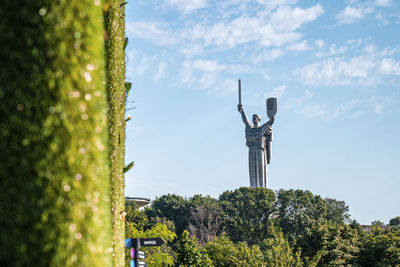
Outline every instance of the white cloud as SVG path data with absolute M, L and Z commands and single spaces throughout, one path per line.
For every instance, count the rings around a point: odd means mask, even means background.
M 138 63 L 134 63 L 133 69 L 133 73 L 140 75 L 141 75 L 150 67 L 151 63 L 151 59 L 145 55 L 144 55 Z
M 187 13 L 203 8 L 207 6 L 210 0 L 166 0 L 166 4 L 167 4 L 176 8 L 180 10 L 185 13 Z
M 354 57 L 348 60 L 339 57 L 331 58 L 308 65 L 296 70 L 295 73 L 303 83 L 313 85 L 323 84 L 324 85 L 345 85 L 351 83 L 355 79 L 361 83 L 369 81 L 369 76 L 376 66 L 376 62 L 372 58 L 361 56 L 358 57 Z
M 180 73 L 180 83 L 191 87 L 195 84 L 198 89 L 216 88 L 220 88 L 219 90 L 215 89 L 214 90 L 218 91 L 222 94 L 226 94 L 232 91 L 225 88 L 229 87 L 227 85 L 230 80 L 226 80 L 226 82 L 220 83 L 217 75 L 228 73 L 234 74 L 245 73 L 252 73 L 256 72 L 256 70 L 245 65 L 235 64 L 221 64 L 215 60 L 207 60 L 199 59 L 197 60 L 186 60 L 182 65 Z
M 293 8 L 289 6 L 280 6 L 276 12 L 272 13 L 270 20 L 271 25 L 277 30 L 281 32 L 288 32 L 293 31 L 299 28 L 303 24 L 314 20 L 318 17 L 324 12 L 322 6 L 318 4 L 312 7 L 304 9 L 297 7 Z
M 381 99 L 376 96 L 372 96 L 370 102 L 371 100 L 371 105 L 372 103 L 374 113 L 379 114 L 381 114 L 383 109 L 382 99 Z
M 348 51 L 349 47 L 347 46 L 343 46 L 337 47 L 336 44 L 332 44 L 327 51 L 319 51 L 315 53 L 315 56 L 318 57 L 324 57 L 337 55 L 346 53 Z
M 277 48 L 276 49 L 266 50 L 256 53 L 255 54 L 251 56 L 251 59 L 254 64 L 257 64 L 261 62 L 267 61 L 271 61 L 280 57 L 284 55 L 284 50 Z
M 272 10 L 281 5 L 292 5 L 297 3 L 297 0 L 257 0 L 257 2 L 264 5 L 268 7 L 268 9 Z
M 327 112 L 327 111 L 324 105 L 313 103 L 315 104 L 309 104 L 304 107 L 300 110 L 300 114 L 304 115 L 308 117 L 317 117 L 325 115 Z
M 382 112 L 382 105 L 380 103 L 376 103 L 374 108 L 374 112 L 378 114 L 381 114 Z
M 205 50 L 203 45 L 199 43 L 191 42 L 188 43 L 184 42 L 182 46 L 178 51 L 188 57 L 192 57 L 197 55 L 201 55 L 205 54 Z
M 325 41 L 320 39 L 315 41 L 315 45 L 319 48 L 320 48 L 324 47 L 325 43 L 323 42 Z
M 379 70 L 380 73 L 386 75 L 400 75 L 400 62 L 395 60 L 391 58 L 383 58 L 380 63 Z
M 302 42 L 297 43 L 287 46 L 286 49 L 290 51 L 304 51 L 309 49 L 309 46 L 307 40 L 303 40 Z
M 380 13 L 376 15 L 375 18 L 376 20 L 380 21 L 385 25 L 389 24 L 390 23 L 388 19 L 387 19 Z
M 269 91 L 264 94 L 264 99 L 271 97 L 281 98 L 286 92 L 287 87 L 286 85 L 283 85 L 276 87 Z
M 346 8 L 336 16 L 336 18 L 339 24 L 349 24 L 357 22 L 363 19 L 366 14 L 369 14 L 373 12 L 373 8 L 369 6 L 358 6 L 356 7 L 346 6 Z
M 196 78 L 193 73 L 193 69 L 191 64 L 189 61 L 185 61 L 184 63 L 183 61 L 182 67 L 180 73 L 180 83 L 184 85 L 190 86 L 193 85 L 196 80 Z
M 200 89 L 205 89 L 209 88 L 216 83 L 217 79 L 217 75 L 215 73 L 209 72 L 205 72 L 204 74 L 203 72 L 197 80 L 196 87 Z
M 201 71 L 208 72 L 219 72 L 225 70 L 227 67 L 218 63 L 217 61 L 213 60 L 194 60 L 192 64 L 193 68 Z
M 166 73 L 165 74 L 166 70 L 166 63 L 163 61 L 161 61 L 158 66 L 157 69 L 157 70 L 153 77 L 154 81 L 157 81 L 165 77 Z
M 335 107 L 326 107 L 325 105 L 317 103 L 312 103 L 300 105 L 298 106 L 305 106 L 300 109 L 300 114 L 309 117 L 320 117 L 326 120 L 333 120 L 342 117 L 346 116 L 353 119 L 356 119 L 360 117 L 364 114 L 362 107 L 363 101 L 359 99 L 352 99 L 352 100 L 342 103 Z
M 270 16 L 264 17 L 262 15 L 254 16 L 243 15 L 230 21 L 220 21 L 209 27 L 196 26 L 193 31 L 193 38 L 202 38 L 206 45 L 215 45 L 221 48 L 231 48 L 244 43 L 255 42 L 263 46 L 280 46 L 298 40 L 301 36 L 299 33 L 295 32 L 301 25 L 314 20 L 323 13 L 323 9 L 321 5 L 317 5 L 304 9 L 297 7 L 281 6 L 275 11 L 270 14 Z
M 298 112 L 301 115 L 308 117 L 319 117 L 326 120 L 331 120 L 336 119 L 340 117 L 347 116 L 354 119 L 358 118 L 363 115 L 364 111 L 360 108 L 362 108 L 363 101 L 357 98 L 340 104 L 335 107 L 327 107 L 326 105 L 312 101 L 313 94 L 310 90 L 306 90 L 303 96 L 296 98 L 289 99 L 282 107 L 286 110 L 290 110 Z
M 400 46 L 391 47 L 387 47 L 380 49 L 372 43 L 367 43 L 360 47 L 360 42 L 356 40 L 350 42 L 346 42 L 347 45 L 342 47 L 330 46 L 329 52 L 318 52 L 315 56 L 327 56 L 327 58 L 318 60 L 313 63 L 304 66 L 295 70 L 293 73 L 302 83 L 315 86 L 323 85 L 330 86 L 341 86 L 351 84 L 368 85 L 368 86 L 386 83 L 394 84 L 399 81 L 400 71 L 400 61 L 398 57 Z M 341 54 L 341 56 L 332 56 L 336 54 Z
M 134 36 L 139 38 L 148 40 L 158 45 L 172 45 L 178 43 L 178 38 L 170 31 L 164 28 L 168 28 L 168 24 L 160 22 L 148 21 L 138 21 L 134 22 L 126 22 L 126 29 L 127 33 Z
M 346 44 L 358 46 L 360 46 L 362 43 L 363 42 L 362 39 L 353 39 L 346 41 Z
M 237 80 L 233 79 L 225 79 L 216 87 L 218 91 L 219 91 L 221 95 L 226 95 L 234 93 L 236 93 L 238 89 Z
M 196 51 L 201 52 L 204 48 L 213 46 L 221 50 L 230 49 L 242 44 L 253 43 L 263 46 L 280 46 L 294 42 L 301 38 L 301 34 L 295 31 L 300 27 L 306 23 L 316 20 L 323 12 L 322 6 L 319 4 L 308 8 L 293 7 L 285 5 L 280 6 L 272 12 L 265 14 L 260 13 L 251 16 L 244 12 L 238 17 L 224 17 L 217 19 L 205 19 L 201 22 L 194 22 L 182 25 L 176 25 L 177 29 L 172 30 L 172 25 L 168 23 L 152 21 L 127 22 L 127 33 L 136 37 L 148 40 L 159 46 L 165 46 L 172 45 L 181 46 L 180 51 L 186 54 L 190 54 L 191 52 L 187 44 L 194 46 Z M 174 0 L 174 3 L 185 2 L 182 0 Z M 288 1 L 279 1 L 275 3 L 287 2 Z
M 292 98 L 286 101 L 282 107 L 286 110 L 298 109 L 303 106 L 305 102 L 313 97 L 313 92 L 307 89 L 305 91 L 303 96 L 295 98 Z
M 353 110 L 363 102 L 359 99 L 354 99 L 347 102 L 343 103 L 336 107 L 336 109 L 331 114 L 329 117 L 329 119 L 334 119 L 348 113 Z
M 350 113 L 350 118 L 355 119 L 360 118 L 364 113 L 364 111 L 360 110 L 355 112 L 354 111 L 351 115 Z
M 215 60 L 195 59 L 197 60 L 186 60 L 185 63 L 185 68 L 189 68 L 193 70 L 193 71 L 208 72 L 216 73 L 221 72 L 231 73 L 235 74 L 242 73 L 253 73 L 257 71 L 257 69 L 255 69 L 246 65 L 242 64 L 222 64 Z
M 388 7 L 392 5 L 392 0 L 375 0 L 373 4 L 377 6 L 381 6 Z
M 260 17 L 252 17 L 242 16 L 230 22 L 221 21 L 209 27 L 197 25 L 192 32 L 192 38 L 197 39 L 203 42 L 205 46 L 216 46 L 222 49 L 227 49 L 232 48 L 238 45 L 252 42 L 256 42 L 263 46 L 269 46 L 273 45 L 277 46 L 294 41 L 300 38 L 300 34 L 290 31 L 278 31 L 271 25 L 267 23 Z

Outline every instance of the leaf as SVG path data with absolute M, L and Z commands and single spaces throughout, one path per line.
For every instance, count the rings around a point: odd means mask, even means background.
M 127 47 L 129 39 L 128 41 L 128 37 L 125 37 L 124 44 L 124 51 L 126 47 Z
M 130 91 L 132 87 L 132 83 L 130 82 L 125 82 L 125 87 L 127 96 L 128 96 Z
M 125 173 L 131 169 L 134 165 L 134 161 L 132 161 L 132 162 L 125 166 L 123 170 L 124 174 Z

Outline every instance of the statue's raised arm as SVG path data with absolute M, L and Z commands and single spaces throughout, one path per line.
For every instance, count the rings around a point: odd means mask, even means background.
M 274 120 L 274 117 L 271 117 L 269 120 L 269 122 L 268 120 L 265 124 L 264 123 L 262 127 L 267 126 L 267 125 L 272 126 L 274 122 L 275 118 Z
M 242 104 L 238 104 L 238 110 L 241 114 L 242 118 L 243 121 L 246 126 L 251 127 L 251 126 L 245 113 L 243 109 L 243 108 Z

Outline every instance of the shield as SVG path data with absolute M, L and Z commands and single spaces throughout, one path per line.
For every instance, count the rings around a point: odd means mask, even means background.
M 273 118 L 277 112 L 277 98 L 271 97 L 266 100 L 267 115 L 271 120 L 272 116 Z

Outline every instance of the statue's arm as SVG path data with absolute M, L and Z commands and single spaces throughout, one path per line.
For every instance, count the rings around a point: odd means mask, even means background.
M 271 136 L 272 134 L 272 125 L 274 122 L 274 117 L 272 117 L 269 121 L 262 126 L 262 133 L 263 135 L 267 135 Z
M 271 127 L 274 122 L 274 117 L 273 117 L 265 124 L 271 125 Z
M 241 113 L 242 119 L 245 125 L 250 127 L 250 124 L 246 115 L 243 109 L 243 107 L 240 103 L 238 106 L 238 111 Z

